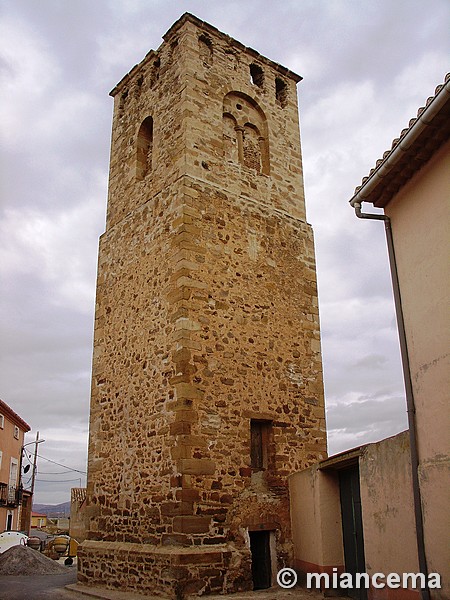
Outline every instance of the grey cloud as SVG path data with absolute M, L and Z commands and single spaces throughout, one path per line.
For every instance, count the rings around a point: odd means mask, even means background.
M 366 443 L 377 441 L 395 434 L 407 428 L 406 405 L 403 397 L 392 395 L 388 392 L 369 398 L 351 402 L 347 404 L 329 404 L 327 411 L 329 450 L 334 453 Z

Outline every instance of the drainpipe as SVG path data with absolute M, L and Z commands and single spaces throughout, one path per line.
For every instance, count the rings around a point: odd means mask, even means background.
M 422 600 L 431 600 L 428 585 L 428 572 L 425 549 L 422 506 L 418 471 L 419 463 L 416 430 L 415 407 L 406 337 L 397 269 L 390 218 L 384 214 L 362 213 L 361 208 L 361 203 L 356 201 L 352 203 L 358 218 L 384 221 L 393 289 L 402 361 L 404 381 L 406 396 L 409 433 L 414 508 L 415 517 L 418 558 L 420 572 L 425 575 L 425 587 L 420 592 Z

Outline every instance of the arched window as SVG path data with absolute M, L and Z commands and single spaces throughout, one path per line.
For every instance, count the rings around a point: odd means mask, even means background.
M 142 180 L 152 169 L 153 136 L 153 119 L 149 115 L 142 123 L 139 130 L 137 138 L 136 159 L 136 180 Z
M 230 92 L 224 97 L 223 108 L 223 147 L 225 160 L 235 162 L 264 175 L 270 175 L 269 146 L 267 120 L 262 110 L 253 98 L 241 92 Z

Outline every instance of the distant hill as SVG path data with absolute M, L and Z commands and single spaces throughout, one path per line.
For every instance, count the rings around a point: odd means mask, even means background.
M 46 515 L 50 518 L 62 518 L 70 516 L 70 502 L 65 502 L 60 504 L 54 505 L 38 504 L 34 504 L 32 510 L 35 512 L 41 513 Z

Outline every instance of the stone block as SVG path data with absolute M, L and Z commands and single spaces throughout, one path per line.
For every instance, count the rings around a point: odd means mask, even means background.
M 208 533 L 211 520 L 209 517 L 203 516 L 198 516 L 194 515 L 192 516 L 177 516 L 173 518 L 173 531 L 176 533 L 184 533 L 189 534 Z
M 204 282 L 185 276 L 181 276 L 176 281 L 176 285 L 178 288 L 199 289 L 207 289 L 208 285 Z
M 182 501 L 180 502 L 163 502 L 161 505 L 161 514 L 166 516 L 192 515 L 193 511 L 193 503 L 186 501 Z
M 182 435 L 189 435 L 191 432 L 191 424 L 190 422 L 180 421 L 176 421 L 170 424 L 170 434 L 175 436 Z
M 198 387 L 188 383 L 180 383 L 174 385 L 175 390 L 177 399 L 187 399 L 198 400 L 203 397 L 203 393 Z
M 183 410 L 177 410 L 174 414 L 174 423 L 171 424 L 171 428 L 175 423 L 180 423 L 182 422 L 188 424 L 196 422 L 198 419 L 198 415 L 196 411 L 188 409 Z
M 198 501 L 200 496 L 199 491 L 200 490 L 196 489 L 182 488 L 184 489 L 180 489 L 176 490 L 176 499 L 181 501 L 196 502 Z
M 222 552 L 210 551 L 209 552 L 201 551 L 202 552 L 197 552 L 178 554 L 175 560 L 176 564 L 185 565 L 212 565 L 217 564 L 221 565 L 223 561 L 223 557 Z
M 178 460 L 178 469 L 181 474 L 198 475 L 214 475 L 216 469 L 216 465 L 215 461 L 208 459 L 183 458 Z
M 186 534 L 178 533 L 173 533 L 169 534 L 163 534 L 161 540 L 162 546 L 177 546 L 186 547 L 192 545 L 192 538 Z

